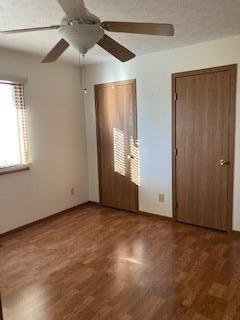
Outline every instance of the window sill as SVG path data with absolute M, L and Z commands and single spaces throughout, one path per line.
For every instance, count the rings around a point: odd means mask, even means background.
M 4 168 L 0 168 L 0 175 L 10 174 L 12 173 L 16 173 L 18 172 L 30 170 L 30 165 L 17 165 L 13 166 Z

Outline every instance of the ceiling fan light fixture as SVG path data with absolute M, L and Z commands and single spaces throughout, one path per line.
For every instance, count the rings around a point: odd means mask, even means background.
M 71 21 L 71 25 L 67 24 L 63 24 L 59 30 L 59 31 L 64 39 L 65 39 L 75 47 L 80 53 L 85 54 L 104 36 L 104 31 L 100 26 L 99 24 L 90 24 L 82 23 L 77 20 L 73 20 L 75 21 Z

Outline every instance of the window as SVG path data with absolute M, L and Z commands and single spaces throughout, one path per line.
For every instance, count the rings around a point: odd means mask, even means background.
M 5 81 L 0 81 L 0 170 L 17 166 L 23 166 L 28 164 L 29 162 L 28 134 L 27 129 L 27 114 L 24 101 L 24 88 L 22 84 Z

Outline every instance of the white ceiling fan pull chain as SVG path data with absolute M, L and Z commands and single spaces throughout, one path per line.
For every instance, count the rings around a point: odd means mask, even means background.
M 87 94 L 87 91 L 85 79 L 86 79 L 85 72 L 85 54 L 81 54 L 79 51 L 79 73 L 80 85 L 81 91 L 83 94 Z
M 83 59 L 82 71 L 83 73 L 83 82 L 84 94 L 85 94 L 89 93 L 87 92 L 86 83 L 86 79 L 85 64 L 85 54 L 82 55 Z

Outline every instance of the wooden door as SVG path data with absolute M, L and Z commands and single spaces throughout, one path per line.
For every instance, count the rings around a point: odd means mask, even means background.
M 98 152 L 100 200 L 103 205 L 126 210 L 136 212 L 138 208 L 138 151 L 136 125 L 136 85 L 135 80 L 97 85 L 95 87 L 96 113 L 97 123 Z
M 177 221 L 226 231 L 231 227 L 232 205 L 233 171 L 234 122 L 235 106 L 234 102 L 235 96 L 236 66 L 223 67 L 173 75 L 174 101 L 173 105 L 174 131 L 174 197 L 175 217 Z

